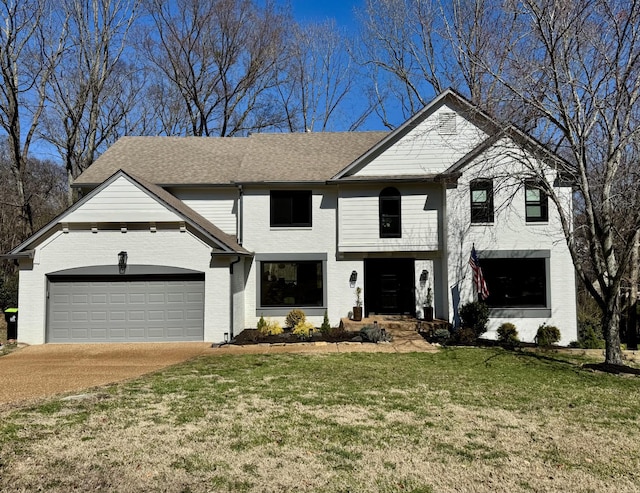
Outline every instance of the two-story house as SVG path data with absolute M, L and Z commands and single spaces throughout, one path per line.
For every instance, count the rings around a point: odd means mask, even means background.
M 6 256 L 19 262 L 19 340 L 32 344 L 51 342 L 180 341 L 199 340 L 218 342 L 256 324 L 261 315 L 282 319 L 293 308 L 302 308 L 310 320 L 320 326 L 325 310 L 334 326 L 353 309 L 356 287 L 362 287 L 365 314 L 407 314 L 419 316 L 430 289 L 436 317 L 457 323 L 458 307 L 475 298 L 469 258 L 474 244 L 487 281 L 491 314 L 489 337 L 504 320 L 515 323 L 523 340 L 532 340 L 540 323 L 557 325 L 564 343 L 577 339 L 574 271 L 555 208 L 527 174 L 526 162 L 542 163 L 547 151 L 517 130 L 504 131 L 495 121 L 450 89 L 393 132 L 257 134 L 241 138 L 122 137 L 73 183 L 84 193 L 78 202 Z M 571 187 L 556 179 L 556 193 L 571 211 Z M 550 167 L 541 169 L 553 180 L 556 172 Z

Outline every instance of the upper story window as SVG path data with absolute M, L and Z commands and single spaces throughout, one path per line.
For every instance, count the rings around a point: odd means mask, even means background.
M 284 190 L 280 191 L 271 191 L 270 196 L 270 227 L 312 227 L 312 194 L 310 190 L 306 191 L 292 190 Z
M 532 180 L 525 181 L 525 200 L 526 222 L 548 222 L 548 199 L 547 195 L 536 182 Z
M 381 238 L 401 238 L 401 196 L 399 191 L 393 187 L 383 189 L 379 196 L 379 225 Z
M 492 180 L 482 179 L 471 181 L 470 186 L 471 210 L 471 223 L 492 223 L 494 220 L 493 186 Z

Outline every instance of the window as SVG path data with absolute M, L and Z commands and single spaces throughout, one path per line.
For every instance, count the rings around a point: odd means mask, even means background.
M 260 261 L 260 307 L 324 307 L 324 294 L 323 261 L 319 260 L 305 260 L 301 261 Z
M 535 181 L 527 181 L 525 184 L 525 200 L 526 222 L 548 222 L 548 198 L 546 194 Z
M 310 227 L 312 224 L 312 214 L 311 199 L 312 195 L 311 191 L 271 191 L 270 198 L 270 223 L 271 227 Z
M 401 238 L 401 196 L 398 190 L 392 187 L 383 189 L 379 196 L 379 229 L 381 238 Z
M 546 258 L 483 258 L 481 263 L 483 272 L 489 291 L 489 296 L 485 301 L 490 308 L 547 308 L 547 277 Z
M 471 223 L 492 223 L 494 220 L 493 185 L 492 180 L 480 179 L 472 181 L 470 185 L 471 207 Z

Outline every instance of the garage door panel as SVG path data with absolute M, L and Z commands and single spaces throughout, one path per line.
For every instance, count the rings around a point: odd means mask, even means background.
M 126 294 L 122 293 L 112 293 L 109 298 L 109 302 L 112 304 L 125 304 L 126 302 Z
M 90 300 L 93 305 L 102 304 L 107 304 L 108 300 L 107 294 L 105 293 L 101 293 L 99 294 L 92 294 L 91 296 L 91 300 Z
M 148 300 L 150 304 L 156 303 L 157 304 L 164 304 L 166 301 L 165 293 L 149 293 Z
M 108 319 L 107 312 L 105 311 L 92 311 L 91 314 L 91 321 L 94 322 L 106 322 Z
M 49 286 L 50 290 L 47 327 L 47 342 L 116 342 L 139 341 L 202 341 L 204 337 L 204 282 L 200 280 L 174 280 L 166 279 L 129 282 L 73 282 L 51 281 Z
M 133 322 L 140 321 L 144 321 L 146 318 L 146 312 L 142 310 L 130 310 L 128 313 L 128 320 Z
M 131 293 L 129 296 L 128 302 L 131 304 L 146 304 L 146 297 L 144 293 Z
M 165 312 L 160 310 L 152 310 L 148 311 L 148 320 L 151 322 L 164 321 L 165 319 Z
M 109 320 L 113 322 L 118 322 L 125 321 L 126 319 L 126 312 L 122 311 L 110 311 L 109 314 Z

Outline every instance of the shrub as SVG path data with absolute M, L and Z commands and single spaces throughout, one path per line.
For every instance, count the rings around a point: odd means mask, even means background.
M 475 301 L 466 304 L 460 307 L 459 313 L 463 327 L 469 328 L 474 331 L 476 338 L 480 337 L 487 329 L 487 325 L 489 318 L 489 309 L 487 305 L 479 301 Z
M 455 331 L 453 335 L 452 340 L 455 344 L 464 345 L 475 345 L 477 341 L 477 337 L 475 332 L 473 329 L 466 327 L 462 327 Z
M 258 333 L 262 334 L 264 332 L 267 325 L 267 323 L 265 320 L 263 315 L 262 314 L 257 324 L 256 328 L 258 332 Z
M 18 276 L 16 272 L 15 274 L 6 275 L 6 277 L 0 274 L 0 311 L 10 307 L 18 307 Z M 4 316 L 1 312 L 0 316 Z
M 594 327 L 590 326 L 586 326 L 581 334 L 581 338 L 578 342 L 579 347 L 586 349 L 601 349 L 605 348 L 605 342 L 601 334 Z
M 301 322 L 306 321 L 306 316 L 303 310 L 297 309 L 293 309 L 288 313 L 286 317 L 285 322 L 287 328 L 294 328 Z
M 515 325 L 511 323 L 506 322 L 506 323 L 501 324 L 497 330 L 498 341 L 504 345 L 514 345 L 518 343 L 519 339 L 518 332 Z
M 258 325 L 258 332 L 261 337 L 264 337 L 274 335 L 278 335 L 283 333 L 283 329 L 277 321 L 267 320 L 266 322 L 261 316 L 262 326 L 259 320 Z
M 321 333 L 324 335 L 328 335 L 331 331 L 331 327 L 328 316 L 327 312 L 325 309 L 324 315 L 323 322 L 320 328 Z
M 449 342 L 451 338 L 451 334 L 449 330 L 441 327 L 437 329 L 431 334 L 430 338 L 430 342 L 438 343 L 441 344 L 445 344 Z
M 560 332 L 558 328 L 554 326 L 550 326 L 543 324 L 539 326 L 535 339 L 538 346 L 544 347 L 548 347 L 558 342 L 561 337 Z
M 360 334 L 363 340 L 364 341 L 376 343 L 386 341 L 390 341 L 390 337 L 385 331 L 383 334 L 382 328 L 376 325 L 367 325 L 360 330 Z
M 293 327 L 292 333 L 300 337 L 309 337 L 310 330 L 314 330 L 315 328 L 313 324 L 305 320 L 301 320 L 300 322 Z

